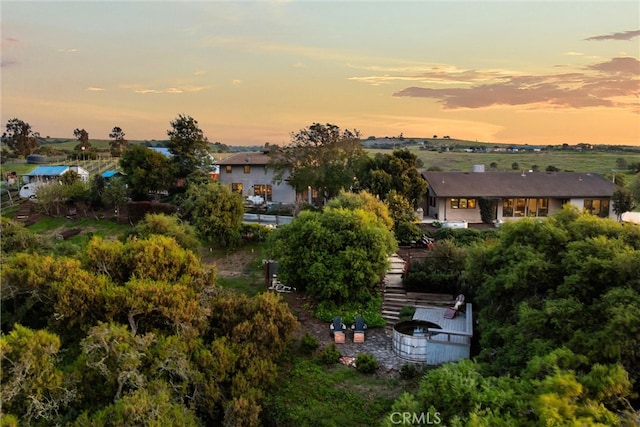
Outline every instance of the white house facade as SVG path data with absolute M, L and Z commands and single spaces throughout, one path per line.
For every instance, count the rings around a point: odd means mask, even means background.
M 219 166 L 219 172 L 218 179 L 221 184 L 227 185 L 235 192 L 241 195 L 246 199 L 249 197 L 259 196 L 263 198 L 266 203 L 295 204 L 296 201 L 296 194 L 294 189 L 285 181 L 278 183 L 274 183 L 274 170 L 268 167 L 270 158 L 267 154 L 254 152 L 246 152 L 234 154 L 217 162 Z
M 516 220 L 526 217 L 546 217 L 559 210 L 568 203 L 597 216 L 616 219 L 612 198 L 616 185 L 600 175 L 591 173 L 545 172 L 516 173 L 512 172 L 423 172 L 422 175 L 428 183 L 427 193 L 423 208 L 424 215 L 439 221 L 465 221 L 469 223 L 482 223 L 480 204 L 485 201 L 490 201 L 492 220 L 499 222 Z

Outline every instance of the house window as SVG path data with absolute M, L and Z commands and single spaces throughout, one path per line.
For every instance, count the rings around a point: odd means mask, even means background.
M 241 183 L 233 183 L 232 182 L 231 187 L 232 192 L 237 193 L 241 195 L 243 194 L 243 184 Z
M 503 208 L 502 217 L 522 217 L 527 216 L 540 217 L 544 217 L 548 216 L 549 198 L 532 198 L 530 199 L 520 198 L 503 199 Z
M 428 199 L 429 201 L 429 206 L 434 207 L 436 207 L 436 197 L 431 196 L 430 195 Z
M 251 168 L 250 165 L 244 165 L 244 172 L 245 174 L 249 174 L 251 172 Z
M 526 215 L 526 199 L 522 198 L 517 198 L 516 200 L 515 198 L 514 213 L 514 217 L 522 217 Z
M 255 184 L 254 187 L 254 195 L 263 197 L 265 201 L 272 201 L 272 186 L 270 185 Z
M 232 166 L 230 165 L 226 165 L 225 168 L 226 173 L 232 173 Z
M 476 207 L 476 199 L 458 198 L 452 198 L 451 201 L 451 208 L 454 209 L 475 209 Z
M 514 199 L 504 199 L 503 202 L 503 209 L 502 216 L 505 217 L 513 217 L 514 215 Z
M 548 216 L 549 206 L 549 199 L 547 198 L 539 198 L 541 199 L 537 199 L 537 214 L 536 216 L 540 217 L 544 217 Z
M 609 217 L 609 199 L 584 199 L 584 208 L 589 214 L 596 215 L 600 217 Z

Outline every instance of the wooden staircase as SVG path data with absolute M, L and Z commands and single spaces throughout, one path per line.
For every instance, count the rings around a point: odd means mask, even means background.
M 430 306 L 447 307 L 455 304 L 455 299 L 453 295 L 444 294 L 413 292 L 407 292 L 404 288 L 402 280 L 404 273 L 405 261 L 396 254 L 389 258 L 391 266 L 383 281 L 383 290 L 382 316 L 387 322 L 387 328 L 392 328 L 399 319 L 399 313 L 402 308 L 406 306 Z
M 15 216 L 16 220 L 24 224 L 28 224 L 30 215 L 34 212 L 35 207 L 35 203 L 30 200 L 26 200 L 21 202 Z

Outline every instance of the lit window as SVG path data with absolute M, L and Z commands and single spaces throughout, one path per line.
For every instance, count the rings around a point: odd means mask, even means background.
M 475 209 L 476 207 L 476 199 L 460 198 L 452 198 L 451 201 L 451 208 L 454 209 Z
M 601 217 L 609 217 L 609 199 L 585 199 L 584 204 L 584 209 L 589 213 Z
M 226 173 L 232 173 L 232 166 L 230 165 L 226 165 L 225 168 Z
M 265 201 L 272 201 L 272 187 L 273 186 L 269 185 L 256 184 L 255 186 L 254 184 L 254 195 L 263 197 Z
M 232 183 L 231 186 L 232 192 L 237 193 L 241 195 L 243 194 L 243 184 L 241 183 Z
M 251 168 L 250 165 L 244 165 L 244 172 L 245 174 L 249 174 L 251 172 Z

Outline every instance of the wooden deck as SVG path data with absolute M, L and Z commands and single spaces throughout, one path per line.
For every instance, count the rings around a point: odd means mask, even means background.
M 470 345 L 472 334 L 473 336 L 472 309 L 472 304 L 466 303 L 464 312 L 460 310 L 454 318 L 449 319 L 444 316 L 447 309 L 438 307 L 417 307 L 412 320 L 418 320 L 430 322 L 438 325 L 442 329 L 432 328 L 427 329 L 430 332 L 438 333 L 432 336 L 428 341 L 435 341 L 466 345 Z
M 454 318 L 449 319 L 444 316 L 447 308 L 424 306 L 417 307 L 412 320 L 430 322 L 443 328 L 428 328 L 417 336 L 414 329 L 413 334 L 402 333 L 394 328 L 392 338 L 392 347 L 398 357 L 415 362 L 431 365 L 439 365 L 443 363 L 469 358 L 470 354 L 471 337 L 473 333 L 472 312 L 471 304 L 466 304 L 464 312 L 460 311 Z

